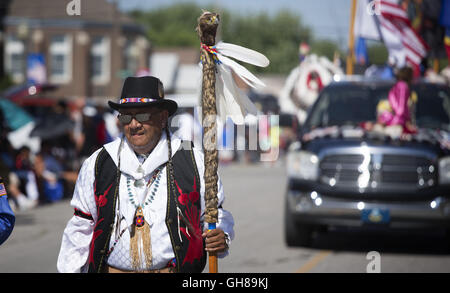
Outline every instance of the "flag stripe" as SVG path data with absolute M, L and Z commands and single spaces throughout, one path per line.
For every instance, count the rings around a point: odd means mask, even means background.
M 381 8 L 383 9 L 380 9 L 382 15 L 387 18 L 397 19 L 405 22 L 409 22 L 409 20 L 407 17 L 407 15 L 402 14 L 404 13 L 400 13 L 396 10 L 390 9 Z
M 0 183 L 0 196 L 3 196 L 7 194 L 6 189 L 7 188 L 5 188 L 3 183 Z
M 422 54 L 426 54 L 427 45 L 413 29 L 411 23 L 405 10 L 397 4 L 396 0 L 386 1 L 388 0 L 381 0 L 381 12 L 383 16 L 387 16 L 387 18 L 391 17 L 392 19 L 390 21 L 395 23 L 394 19 L 398 22 L 403 24 L 401 31 L 408 35 L 413 39 L 415 43 L 419 42 L 425 47 Z
M 396 26 L 392 23 L 385 20 L 381 20 L 381 26 L 383 27 L 399 38 L 399 41 L 403 46 L 405 50 L 405 54 L 412 57 L 413 58 L 412 60 L 419 60 L 418 62 L 420 63 L 420 59 L 425 55 L 425 52 L 419 52 L 413 48 L 410 44 L 414 44 L 415 43 L 408 42 L 408 40 Z
M 418 55 L 426 56 L 426 49 L 425 47 L 420 40 L 420 37 L 417 36 L 414 31 L 404 24 L 396 22 L 391 22 L 393 29 L 397 31 L 396 32 L 401 38 L 404 43 L 408 44 L 409 49 L 414 47 L 414 49 Z
M 380 1 L 380 10 L 382 14 L 385 13 L 393 16 L 394 17 L 398 17 L 403 20 L 409 21 L 406 11 L 403 10 L 399 5 L 385 1 Z
M 358 13 L 357 22 L 354 26 L 358 27 L 356 38 L 360 36 L 371 36 L 371 39 L 382 40 L 387 48 L 390 56 L 394 57 L 397 61 L 397 66 L 401 67 L 406 65 L 406 63 L 411 63 L 416 70 L 421 61 L 426 55 L 429 48 L 423 40 L 412 27 L 406 11 L 398 4 L 398 0 L 375 0 L 381 14 L 374 14 L 367 13 L 367 7 L 372 4 L 369 0 L 358 0 Z

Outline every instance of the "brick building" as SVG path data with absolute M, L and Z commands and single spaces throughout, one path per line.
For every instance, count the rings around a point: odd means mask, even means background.
M 4 20 L 4 62 L 5 72 L 11 76 L 16 84 L 26 82 L 27 62 L 26 56 L 36 53 L 42 56 L 45 64 L 45 79 L 47 83 L 57 85 L 58 89 L 50 94 L 60 98 L 74 99 L 80 97 L 86 97 L 103 101 L 107 98 L 119 96 L 124 78 L 135 74 L 142 69 L 148 69 L 149 64 L 150 45 L 143 28 L 118 10 L 114 4 L 105 0 L 80 0 L 76 1 L 64 0 L 12 0 L 9 9 L 7 16 Z M 70 15 L 69 4 L 79 2 L 80 15 Z

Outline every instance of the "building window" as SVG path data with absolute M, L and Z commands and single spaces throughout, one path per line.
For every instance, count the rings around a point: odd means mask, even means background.
M 25 51 L 25 47 L 23 41 L 12 35 L 11 35 L 6 38 L 5 55 L 5 62 L 6 72 L 10 74 L 14 82 L 19 83 L 24 81 L 25 63 L 25 57 L 24 59 Z
M 93 83 L 102 85 L 108 83 L 110 80 L 110 41 L 108 37 L 98 36 L 93 38 L 92 42 L 91 51 L 91 75 Z
M 134 76 L 137 72 L 139 68 L 138 69 L 139 60 L 138 62 L 139 54 L 139 50 L 137 46 L 135 41 L 131 40 L 127 40 L 127 42 L 124 49 L 124 69 L 127 73 L 127 75 L 132 76 Z
M 71 82 L 72 76 L 72 40 L 69 36 L 65 35 L 56 35 L 51 37 L 49 53 L 50 53 L 50 80 L 55 83 L 67 83 Z

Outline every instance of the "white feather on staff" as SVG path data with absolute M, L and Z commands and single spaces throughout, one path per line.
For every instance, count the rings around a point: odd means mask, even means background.
M 247 63 L 261 67 L 267 67 L 270 62 L 267 57 L 260 53 L 256 51 L 237 45 L 223 42 L 219 42 L 215 47 L 221 55 L 222 55 L 234 58 Z
M 270 63 L 268 59 L 262 54 L 253 50 L 240 46 L 223 42 L 219 42 L 216 46 L 212 47 L 218 60 L 216 79 L 216 93 L 217 113 L 223 123 L 229 116 L 234 123 L 239 125 L 244 123 L 245 116 L 248 114 L 256 115 L 257 111 L 256 107 L 244 92 L 236 84 L 233 76 L 233 72 L 248 85 L 254 88 L 261 86 L 265 86 L 265 84 L 244 67 L 231 59 L 229 57 L 254 65 L 261 67 L 267 67 Z

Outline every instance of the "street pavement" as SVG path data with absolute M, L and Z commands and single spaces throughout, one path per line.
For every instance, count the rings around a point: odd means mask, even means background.
M 235 222 L 235 238 L 231 245 L 229 256 L 219 260 L 219 272 L 242 273 L 318 273 L 322 272 L 333 273 L 365 273 L 371 271 L 373 258 L 368 253 L 374 251 L 379 254 L 378 271 L 384 273 L 400 272 L 404 273 L 437 272 L 450 272 L 450 254 L 446 249 L 443 237 L 438 231 L 433 231 L 412 233 L 408 231 L 399 233 L 334 229 L 326 233 L 322 232 L 318 234 L 311 248 L 289 248 L 284 244 L 283 219 L 283 207 L 286 178 L 284 163 L 282 159 L 275 163 L 264 164 L 260 163 L 251 165 L 239 164 L 221 165 L 219 170 L 226 195 L 224 208 L 232 212 Z M 16 226 L 11 236 L 0 248 L 0 273 L 56 273 L 56 264 L 61 242 L 62 233 L 73 212 L 68 199 L 60 202 L 38 207 L 29 211 L 17 213 Z

